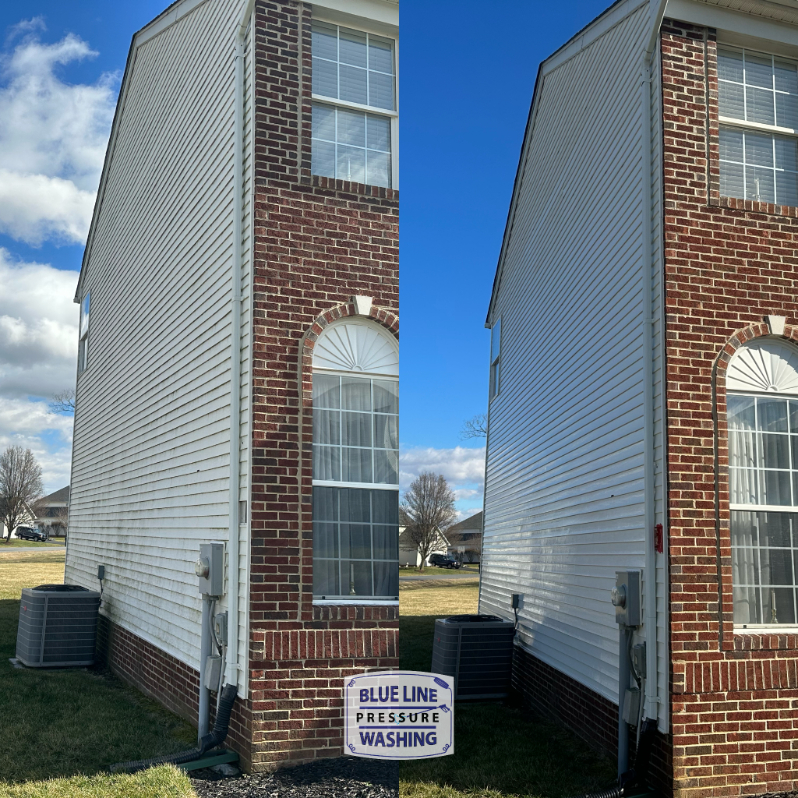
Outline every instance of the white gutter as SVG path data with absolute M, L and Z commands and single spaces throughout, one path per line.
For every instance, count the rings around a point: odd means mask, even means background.
M 644 594 L 644 615 L 646 646 L 645 714 L 647 718 L 658 720 L 659 697 L 658 692 L 656 556 L 654 537 L 655 528 L 654 429 L 652 326 L 657 320 L 652 317 L 653 284 L 652 277 L 652 235 L 651 218 L 653 202 L 651 177 L 655 149 L 651 131 L 651 86 L 653 79 L 651 70 L 655 48 L 659 41 L 660 30 L 667 0 L 651 0 L 655 3 L 649 37 L 643 56 L 641 82 L 642 104 L 641 132 L 643 180 L 643 267 L 641 300 L 643 304 L 643 324 L 642 339 L 644 370 L 644 421 L 645 455 L 644 469 L 645 517 L 644 543 L 645 549 Z M 660 347 L 664 346 L 664 329 L 660 323 Z M 665 389 L 663 372 L 661 391 Z M 665 419 L 663 414 L 663 436 Z
M 240 450 L 241 308 L 242 221 L 243 207 L 243 150 L 244 54 L 246 35 L 256 0 L 247 0 L 237 31 L 235 51 L 234 184 L 232 287 L 231 304 L 231 365 L 230 439 L 229 516 L 228 567 L 228 609 L 229 615 L 226 672 L 226 683 L 237 686 L 239 681 L 238 647 L 239 643 L 239 562 L 240 523 L 239 502 L 240 478 L 239 470 Z

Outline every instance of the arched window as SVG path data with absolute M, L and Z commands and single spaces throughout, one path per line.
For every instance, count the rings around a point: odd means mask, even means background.
M 394 338 L 373 322 L 348 319 L 328 326 L 316 342 L 313 357 L 313 541 L 314 597 L 320 599 L 398 599 L 398 346 Z
M 798 349 L 783 340 L 761 339 L 740 348 L 730 362 L 727 373 L 727 414 L 729 434 L 730 509 L 735 625 L 795 625 L 798 614 L 798 420 Z

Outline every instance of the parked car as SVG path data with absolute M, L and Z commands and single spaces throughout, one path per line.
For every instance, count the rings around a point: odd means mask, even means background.
M 48 539 L 48 535 L 38 528 L 24 527 L 17 527 L 16 534 L 17 538 L 25 540 L 29 540 L 37 542 L 44 542 Z
M 458 569 L 461 567 L 461 563 L 451 555 L 437 554 L 432 554 L 429 558 L 429 565 L 443 568 Z

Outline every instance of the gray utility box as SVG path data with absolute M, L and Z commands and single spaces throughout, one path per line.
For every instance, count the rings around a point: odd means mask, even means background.
M 16 658 L 25 665 L 31 667 L 87 666 L 94 663 L 100 593 L 82 587 L 70 585 L 42 585 L 35 588 L 27 588 L 22 591 L 16 649 Z
M 474 699 L 496 699 L 506 697 L 510 690 L 515 629 L 513 623 L 492 615 L 461 615 L 443 619 L 437 619 L 435 623 L 431 672 L 454 677 L 455 700 Z

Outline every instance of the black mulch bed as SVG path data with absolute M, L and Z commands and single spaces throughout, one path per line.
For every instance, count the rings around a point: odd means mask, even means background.
M 282 769 L 273 773 L 264 773 L 225 778 L 210 770 L 200 770 L 190 774 L 193 787 L 200 798 L 397 798 L 399 781 L 398 763 L 350 757 L 340 757 Z

